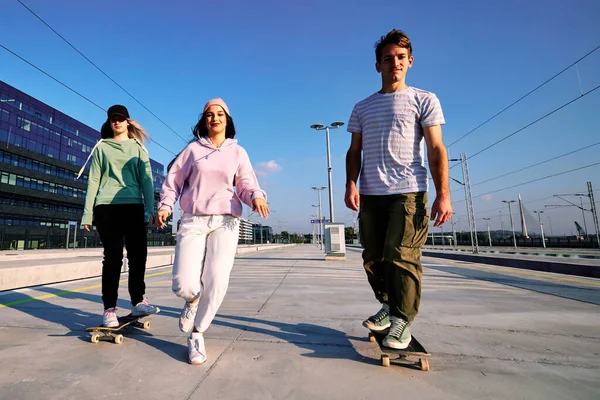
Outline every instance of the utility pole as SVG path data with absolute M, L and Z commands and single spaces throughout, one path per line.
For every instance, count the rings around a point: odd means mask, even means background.
M 467 157 L 465 153 L 461 153 L 461 164 L 463 172 L 463 176 L 465 192 L 466 199 L 467 203 L 467 207 L 468 219 L 470 230 L 471 236 L 472 250 L 474 254 L 478 254 L 478 243 L 476 227 L 474 209 L 470 182 L 470 178 L 468 168 Z
M 513 237 L 514 246 L 515 250 L 517 248 L 517 244 L 513 221 L 511 207 L 511 203 L 513 203 L 516 201 L 512 200 L 507 200 L 509 201 L 503 200 L 502 202 L 508 204 L 510 220 Z
M 591 211 L 594 225 L 595 226 L 597 243 L 600 249 L 600 236 L 599 232 L 597 211 L 593 194 L 592 183 L 588 181 L 587 183 L 588 191 L 588 195 L 580 193 L 571 194 L 553 195 L 553 197 L 557 197 L 573 206 L 581 209 L 582 213 L 586 242 L 589 235 L 587 228 L 587 224 L 585 216 L 585 211 Z M 580 197 L 580 206 L 570 201 L 565 199 L 560 196 L 576 196 Z M 590 210 L 583 208 L 583 202 L 581 198 L 585 196 L 589 197 L 590 203 Z M 569 206 L 563 205 L 545 205 L 545 207 L 567 207 Z
M 460 184 L 464 187 L 467 210 L 468 221 L 469 225 L 471 240 L 473 254 L 478 254 L 478 243 L 474 211 L 470 181 L 470 178 L 468 170 L 467 158 L 465 153 L 461 153 L 460 159 L 449 159 L 449 161 L 460 161 L 462 169 L 463 177 L 463 182 L 461 182 L 456 179 L 449 177 L 454 181 Z M 459 229 L 460 231 L 460 224 Z
M 489 246 L 492 247 L 492 241 L 491 237 L 490 228 L 489 224 L 490 218 L 482 218 L 487 221 L 487 228 L 488 234 Z
M 583 203 L 582 199 L 583 195 L 581 195 L 579 196 L 580 200 L 580 203 L 581 207 L 582 215 L 584 226 L 586 240 L 587 242 L 587 237 L 589 233 L 585 216 L 585 210 L 583 207 Z
M 544 233 L 542 220 L 541 219 L 541 214 L 544 212 L 542 211 L 532 211 L 538 215 L 538 219 L 540 226 L 541 232 L 541 236 L 543 247 L 544 248 L 546 248 Z
M 456 235 L 455 224 L 453 220 L 453 215 L 455 214 L 454 211 L 451 215 L 451 218 L 452 234 L 453 245 L 456 249 L 457 245 L 456 240 Z
M 600 249 L 600 232 L 599 228 L 598 217 L 596 208 L 595 203 L 592 187 L 592 183 L 588 181 L 587 183 L 589 198 L 590 198 L 591 208 L 593 218 L 594 226 L 595 224 L 596 237 L 599 249 Z

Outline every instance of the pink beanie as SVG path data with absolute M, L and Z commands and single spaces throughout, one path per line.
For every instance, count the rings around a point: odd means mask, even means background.
M 225 111 L 230 117 L 231 115 L 227 106 L 225 102 L 220 98 L 216 98 L 216 99 L 209 100 L 205 105 L 203 111 L 203 113 L 205 113 L 209 107 L 214 106 L 212 105 L 217 105 L 223 108 L 224 112 Z

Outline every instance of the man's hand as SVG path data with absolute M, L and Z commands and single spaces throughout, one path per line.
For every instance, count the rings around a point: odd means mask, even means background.
M 260 198 L 255 198 L 252 202 L 253 206 L 252 211 L 254 211 L 264 218 L 268 218 L 270 211 L 269 207 L 267 203 L 264 199 Z
M 437 227 L 448 221 L 451 217 L 452 213 L 452 205 L 449 196 L 437 196 L 432 206 L 430 219 L 434 220 L 435 218 L 434 227 Z
M 346 186 L 346 190 L 344 198 L 345 204 L 347 207 L 355 211 L 359 211 L 360 196 L 358 190 L 353 182 L 351 182 Z
M 169 211 L 165 210 L 159 210 L 157 214 L 157 219 L 156 223 L 157 227 L 161 229 L 166 227 L 166 222 L 170 214 Z
M 90 232 L 90 225 L 86 224 L 85 223 L 84 228 L 85 230 L 89 232 Z

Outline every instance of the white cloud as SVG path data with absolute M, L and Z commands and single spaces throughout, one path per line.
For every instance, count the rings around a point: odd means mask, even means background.
M 270 161 L 258 163 L 255 168 L 255 173 L 259 176 L 265 176 L 269 174 L 281 171 L 281 166 L 277 164 L 278 163 L 274 160 L 270 160 Z
M 491 194 L 487 194 L 483 196 L 482 195 L 482 199 L 485 201 L 489 201 L 493 200 L 493 196 Z

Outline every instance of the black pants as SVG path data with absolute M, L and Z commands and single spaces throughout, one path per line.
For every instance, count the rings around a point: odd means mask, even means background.
M 102 298 L 104 305 L 104 309 L 115 307 L 117 302 L 119 283 L 123 257 L 123 247 L 126 246 L 129 272 L 128 287 L 132 305 L 136 305 L 143 300 L 145 292 L 145 284 L 144 279 L 147 256 L 147 244 L 146 229 L 144 219 L 144 206 L 140 204 L 113 204 L 111 205 L 99 205 L 94 208 L 95 225 L 97 229 L 104 247 L 104 253 L 102 273 Z

